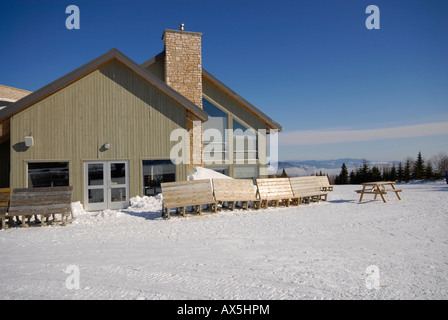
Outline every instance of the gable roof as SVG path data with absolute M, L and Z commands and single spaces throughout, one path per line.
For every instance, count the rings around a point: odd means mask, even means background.
M 185 97 L 143 68 L 118 50 L 114 48 L 104 54 L 82 66 L 34 92 L 26 96 L 14 103 L 0 110 L 0 120 L 10 117 L 15 114 L 65 87 L 88 74 L 96 70 L 105 64 L 115 59 L 122 63 L 147 81 L 178 102 L 194 115 L 204 122 L 208 119 L 208 114 Z
M 282 126 L 273 120 L 268 116 L 238 94 L 215 77 L 203 68 L 202 69 L 202 76 L 209 80 L 211 82 L 231 97 L 237 101 L 261 119 L 268 125 L 270 129 L 277 129 L 278 131 L 282 131 Z M 140 65 L 142 68 L 146 68 L 158 61 L 165 58 L 165 50 L 155 56 L 144 62 Z

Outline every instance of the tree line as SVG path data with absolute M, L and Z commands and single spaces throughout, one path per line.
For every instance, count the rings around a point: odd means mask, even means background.
M 387 181 L 408 182 L 412 180 L 426 180 L 430 181 L 444 178 L 444 174 L 448 169 L 448 155 L 441 153 L 428 160 L 424 160 L 420 151 L 417 157 L 415 160 L 409 157 L 403 162 L 397 164 L 378 166 L 371 166 L 367 160 L 364 160 L 362 166 L 355 168 L 349 173 L 345 163 L 342 165 L 340 174 L 335 177 L 334 184 L 359 184 L 364 182 L 379 181 Z

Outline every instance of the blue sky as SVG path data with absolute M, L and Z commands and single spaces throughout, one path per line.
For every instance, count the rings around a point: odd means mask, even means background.
M 440 152 L 448 151 L 448 1 L 392 0 L 313 0 L 299 1 L 295 0 L 181 1 L 161 0 L 151 1 L 114 0 L 62 1 L 7 1 L 0 3 L 0 40 L 3 47 L 0 53 L 0 84 L 34 91 L 115 47 L 140 64 L 164 49 L 161 37 L 164 29 L 177 29 L 179 23 L 184 23 L 186 31 L 203 32 L 203 67 L 283 126 L 284 132 L 280 134 L 279 160 L 317 160 L 350 157 L 374 160 L 402 160 L 421 151 L 426 158 Z M 80 10 L 80 30 L 69 30 L 65 28 L 66 6 L 76 4 Z M 380 10 L 380 30 L 368 30 L 365 25 L 367 5 L 376 4 Z

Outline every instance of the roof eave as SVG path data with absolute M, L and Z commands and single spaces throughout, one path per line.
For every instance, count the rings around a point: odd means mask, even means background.
M 0 121 L 10 117 L 37 102 L 58 91 L 86 75 L 94 71 L 114 59 L 119 61 L 145 79 L 160 90 L 168 95 L 181 104 L 189 111 L 194 114 L 203 121 L 208 120 L 208 114 L 192 102 L 160 80 L 142 67 L 126 56 L 118 50 L 114 48 L 97 58 L 54 81 L 38 90 L 13 103 L 5 108 L 0 110 Z

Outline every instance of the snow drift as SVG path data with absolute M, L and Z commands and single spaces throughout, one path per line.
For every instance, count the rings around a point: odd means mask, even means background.
M 193 167 L 190 171 L 187 177 L 188 182 L 189 181 L 193 180 L 208 179 L 214 179 L 212 178 L 221 179 L 232 179 L 232 178 L 228 176 L 215 171 L 207 168 L 199 167 Z

